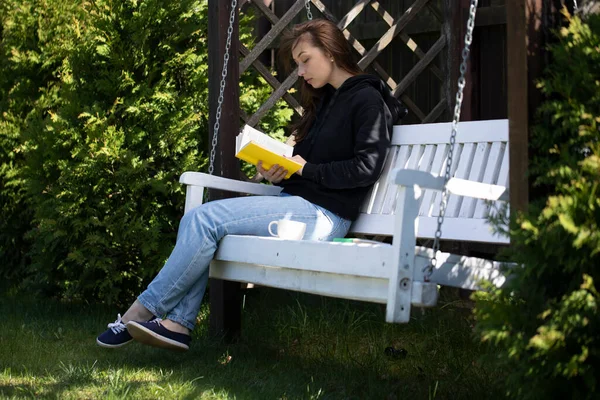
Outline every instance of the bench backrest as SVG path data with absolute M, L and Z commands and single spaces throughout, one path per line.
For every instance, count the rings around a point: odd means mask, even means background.
M 393 229 L 397 186 L 388 182 L 389 172 L 397 167 L 425 171 L 437 175 L 444 175 L 450 145 L 451 123 L 438 123 L 434 124 L 395 126 L 390 150 L 383 173 L 363 205 L 359 218 L 353 224 L 349 232 L 377 235 L 392 235 Z M 508 120 L 489 120 L 459 123 L 452 163 L 451 176 L 464 179 L 508 187 Z M 500 204 L 491 204 L 481 200 L 450 195 L 447 210 L 442 229 L 442 239 L 494 243 L 508 243 L 508 238 L 494 234 L 486 219 L 490 207 L 500 207 Z M 440 192 L 428 190 L 423 194 L 420 207 L 417 238 L 433 238 L 437 227 L 437 218 L 439 214 Z

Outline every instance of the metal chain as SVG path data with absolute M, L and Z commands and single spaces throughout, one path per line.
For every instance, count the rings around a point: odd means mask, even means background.
M 424 279 L 427 282 L 431 276 L 437 264 L 437 254 L 440 244 L 439 242 L 442 234 L 442 227 L 447 207 L 448 193 L 447 184 L 450 178 L 454 149 L 460 116 L 463 97 L 463 92 L 466 82 L 465 78 L 472 39 L 472 35 L 475 24 L 475 20 L 478 0 L 471 0 L 466 35 L 465 33 L 464 47 L 462 51 L 462 61 L 460 65 L 460 76 L 458 80 L 458 86 L 450 139 L 450 146 L 444 176 L 444 184 L 440 204 L 440 210 L 437 219 L 437 229 L 435 233 L 433 248 L 433 256 L 429 265 L 423 269 Z
M 310 7 L 311 1 L 312 0 L 306 0 L 305 3 L 306 11 L 308 20 L 312 20 L 313 18 L 311 11 L 311 5 Z
M 208 172 L 211 176 L 214 171 L 214 161 L 216 153 L 216 149 L 218 142 L 221 115 L 222 111 L 222 106 L 224 99 L 224 92 L 226 84 L 226 79 L 228 72 L 228 66 L 232 36 L 234 27 L 235 15 L 237 4 L 237 0 L 232 0 L 231 5 L 231 11 L 229 21 L 229 26 L 227 32 L 227 39 L 225 49 L 223 66 L 221 76 L 220 89 L 217 108 L 210 154 Z

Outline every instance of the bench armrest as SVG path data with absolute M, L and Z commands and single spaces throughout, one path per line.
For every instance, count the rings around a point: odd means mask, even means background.
M 245 182 L 227 178 L 220 177 L 198 172 L 188 172 L 183 173 L 179 180 L 182 184 L 222 190 L 243 193 L 258 195 L 278 195 L 282 189 L 281 187 L 249 182 Z
M 451 178 L 448 182 L 447 186 L 449 192 L 456 195 L 488 200 L 492 200 L 509 201 L 509 196 L 508 189 L 502 186 L 471 181 L 457 178 Z M 416 185 L 424 189 L 429 189 L 442 191 L 444 184 L 444 177 L 434 175 L 430 173 L 416 170 L 400 169 L 395 169 L 390 175 L 390 180 L 394 183 L 404 186 L 409 186 Z
M 187 185 L 185 203 L 185 211 L 186 213 L 192 209 L 201 205 L 203 202 L 204 188 L 218 189 L 227 191 L 257 195 L 277 195 L 281 192 L 282 188 L 277 186 L 273 186 L 256 183 L 246 182 L 220 177 L 198 172 L 184 172 L 179 179 L 180 183 Z

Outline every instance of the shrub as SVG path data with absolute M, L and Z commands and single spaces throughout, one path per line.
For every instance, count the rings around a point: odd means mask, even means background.
M 206 5 L 202 2 L 186 0 L 176 2 L 107 0 L 80 4 L 88 18 L 76 21 L 78 39 L 56 70 L 57 84 L 48 89 L 44 101 L 38 101 L 23 131 L 26 176 L 34 212 L 34 226 L 27 236 L 32 240 L 29 284 L 69 296 L 97 297 L 110 301 L 131 297 L 163 263 L 174 241 L 177 222 L 182 212 L 182 189 L 176 179 L 183 170 L 202 168 L 199 149 L 206 134 L 206 107 L 207 78 L 205 24 Z
M 26 188 L 27 179 L 23 174 L 23 167 L 25 160 L 22 146 L 22 133 L 27 125 L 27 120 L 39 103 L 50 103 L 55 99 L 52 95 L 59 81 L 57 73 L 64 58 L 73 47 L 75 40 L 73 20 L 83 21 L 85 16 L 78 2 L 44 2 L 29 0 L 7 0 L 0 3 L 0 97 L 0 260 L 0 278 L 22 278 L 27 261 L 28 244 L 24 238 L 25 233 L 29 230 L 33 214 Z
M 128 301 L 137 294 L 162 266 L 174 245 L 178 223 L 183 211 L 184 192 L 177 179 L 184 170 L 205 170 L 208 129 L 207 1 L 203 0 L 162 1 L 100 0 L 90 3 L 77 0 L 8 0 L 1 4 L 0 66 L 3 72 L 0 78 L 0 199 L 2 268 L 0 276 L 24 279 L 21 287 L 51 295 L 99 299 L 109 302 Z M 240 87 L 242 106 L 250 113 L 266 100 L 271 90 L 254 70 L 244 73 Z M 290 119 L 291 111 L 281 103 L 261 121 L 261 127 L 279 137 L 284 133 L 281 127 Z M 240 23 L 241 40 L 250 47 L 252 22 L 251 15 Z
M 507 394 L 512 398 L 533 399 L 552 398 L 587 399 L 598 398 L 598 377 L 600 373 L 600 297 L 598 293 L 600 252 L 600 15 L 592 15 L 585 23 L 576 17 L 568 17 L 568 25 L 559 32 L 557 42 L 549 47 L 552 59 L 539 86 L 547 100 L 542 104 L 531 138 L 532 155 L 530 169 L 535 185 L 549 195 L 531 203 L 528 213 L 519 216 L 511 231 L 511 258 L 522 266 L 511 271 L 511 278 L 502 289 L 494 289 L 488 294 L 478 294 L 476 312 L 478 330 L 483 340 L 491 343 L 500 349 L 498 361 L 506 375 Z

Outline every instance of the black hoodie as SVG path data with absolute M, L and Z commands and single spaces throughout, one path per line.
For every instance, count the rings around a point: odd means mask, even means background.
M 300 176 L 296 174 L 281 183 L 284 193 L 299 196 L 346 219 L 355 220 L 359 213 L 360 207 L 372 186 L 380 176 L 389 146 L 394 123 L 406 115 L 406 109 L 390 92 L 381 80 L 371 75 L 361 74 L 348 79 L 336 90 L 328 84 L 324 89 L 325 93 L 317 109 L 316 118 L 305 139 L 295 145 L 293 155 L 300 155 L 307 161 Z

